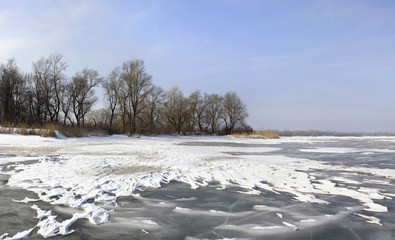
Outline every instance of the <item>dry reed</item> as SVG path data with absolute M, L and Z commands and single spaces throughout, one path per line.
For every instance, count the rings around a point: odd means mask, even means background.
M 268 131 L 253 131 L 255 132 L 245 133 L 238 133 L 232 134 L 233 137 L 238 138 L 245 138 L 262 139 L 278 139 L 279 137 L 280 136 L 276 133 Z

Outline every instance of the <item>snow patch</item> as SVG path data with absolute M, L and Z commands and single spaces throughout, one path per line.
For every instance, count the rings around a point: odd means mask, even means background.
M 294 230 L 292 231 L 296 231 L 299 230 L 297 226 L 292 224 L 288 222 L 283 221 L 282 223 L 287 226 L 292 228 Z
M 23 198 L 25 199 L 19 200 L 13 199 L 14 202 L 20 203 L 24 203 L 35 202 L 39 201 L 39 199 L 34 199 L 27 197 Z
M 356 215 L 367 220 L 366 222 L 379 225 L 382 226 L 380 219 L 372 216 L 369 216 L 357 213 L 353 213 Z
M 307 223 L 311 222 L 315 222 L 318 220 L 312 219 L 303 219 L 299 221 L 302 223 Z
M 253 230 L 270 230 L 283 228 L 280 226 L 254 226 L 250 228 Z
M 24 239 L 28 237 L 29 237 L 29 236 L 34 229 L 35 228 L 32 228 L 21 232 L 19 232 L 12 237 L 10 238 L 4 238 L 7 240 L 17 240 Z M 2 234 L 4 235 L 0 236 L 0 239 L 4 239 L 2 238 L 5 237 L 9 234 Z

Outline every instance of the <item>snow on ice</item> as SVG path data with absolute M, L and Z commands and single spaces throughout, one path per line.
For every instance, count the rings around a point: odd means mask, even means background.
M 10 186 L 23 188 L 36 193 L 40 200 L 55 205 L 64 205 L 80 210 L 69 219 L 58 222 L 52 212 L 39 209 L 35 204 L 31 207 L 37 211 L 39 221 L 37 225 L 38 233 L 45 237 L 71 234 L 69 227 L 80 218 L 86 218 L 93 224 L 106 224 L 110 219 L 110 211 L 102 205 L 116 206 L 117 199 L 122 196 L 133 196 L 137 189 L 158 188 L 163 184 L 175 181 L 187 183 L 194 189 L 207 185 L 213 181 L 218 182 L 223 190 L 233 185 L 244 189 L 246 194 L 259 194 L 263 191 L 292 194 L 297 201 L 321 204 L 331 204 L 318 196 L 325 195 L 341 195 L 358 200 L 366 211 L 379 212 L 388 212 L 387 207 L 374 201 L 389 198 L 378 189 L 358 187 L 357 181 L 341 177 L 334 177 L 330 179 L 319 179 L 309 174 L 310 170 L 326 170 L 356 173 L 368 173 L 383 178 L 382 182 L 395 179 L 395 169 L 352 167 L 345 169 L 339 166 L 308 159 L 298 159 L 276 154 L 282 142 L 294 142 L 335 141 L 335 138 L 288 138 L 273 140 L 245 139 L 237 139 L 230 137 L 151 137 L 131 138 L 124 136 L 78 138 L 43 138 L 35 136 L 24 136 L 4 134 L 0 136 L 0 148 L 10 151 L 24 147 L 21 156 L 16 156 L 0 158 L 0 166 L 21 161 L 38 160 L 30 164 L 15 164 L 14 170 L 4 172 L 10 175 L 8 182 Z M 244 146 L 200 146 L 179 144 L 187 141 L 200 142 L 216 142 L 266 144 L 278 144 L 278 148 L 264 146 L 251 148 Z M 345 148 L 319 148 L 315 149 L 300 149 L 306 152 L 333 153 L 346 153 L 364 151 L 374 152 L 374 149 L 360 150 Z M 282 226 L 251 226 L 219 226 L 226 229 L 242 228 L 246 231 L 285 231 Z M 303 224 L 319 223 L 316 219 L 307 219 L 297 223 L 282 222 L 286 227 L 296 230 Z M 282 219 L 281 210 L 269 206 L 257 205 L 254 210 L 271 209 Z M 380 224 L 380 219 L 358 213 L 357 216 L 368 219 L 370 223 Z M 190 209 L 186 209 L 176 206 L 174 211 L 195 213 Z M 213 210 L 203 214 L 230 215 L 223 212 Z M 138 222 L 144 225 L 156 225 L 150 220 Z M 32 229 L 19 233 L 18 237 L 29 235 Z M 337 186 L 336 181 L 357 187 Z M 231 153 L 249 153 L 259 152 L 267 155 L 247 154 L 243 155 Z M 15 200 L 27 204 L 35 199 Z M 36 156 L 23 156 L 23 153 L 31 151 Z M 8 234 L 3 234 L 0 238 L 5 238 Z

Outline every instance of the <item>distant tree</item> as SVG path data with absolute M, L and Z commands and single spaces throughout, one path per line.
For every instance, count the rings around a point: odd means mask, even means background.
M 63 84 L 63 88 L 61 92 L 61 96 L 60 98 L 62 99 L 61 106 L 61 110 L 63 114 L 63 123 L 66 127 L 67 119 L 71 125 L 74 125 L 74 123 L 71 117 L 72 114 L 71 109 L 72 111 L 73 101 L 73 95 L 74 87 L 73 82 L 69 82 L 71 83 Z
M 237 123 L 234 129 L 234 132 L 243 133 L 247 133 L 249 134 L 253 133 L 254 129 L 244 121 L 240 121 L 242 122 Z M 270 131 L 266 131 L 266 132 L 270 133 L 274 134 L 274 132 Z
M 29 98 L 29 108 L 30 118 L 32 122 L 38 123 L 42 123 L 44 120 L 45 107 L 44 90 L 40 80 L 34 73 L 29 77 L 28 82 L 29 91 L 28 89 Z
M 208 95 L 206 100 L 205 103 L 205 118 L 210 129 L 210 133 L 213 134 L 217 132 L 219 128 L 219 121 L 223 116 L 224 111 L 223 110 L 223 97 L 222 97 L 217 94 L 211 94 L 209 95 Z
M 107 118 L 107 109 L 103 108 L 99 109 L 98 109 L 90 111 L 86 116 L 86 120 L 85 120 L 89 125 L 94 127 L 96 129 L 104 129 L 106 124 Z
M 230 134 L 234 132 L 234 128 L 238 122 L 244 122 L 245 118 L 248 117 L 247 109 L 246 106 L 241 100 L 235 92 L 227 92 L 224 96 L 223 108 L 224 112 L 223 116 L 222 117 L 224 121 L 226 134 Z
M 177 88 L 179 87 L 173 87 L 171 90 L 166 92 L 165 94 L 164 109 L 164 113 L 168 122 L 172 125 L 177 132 L 179 134 L 180 134 L 189 113 L 188 104 L 188 99 L 184 97 L 182 92 Z
M 51 86 L 50 77 L 50 64 L 49 59 L 43 57 L 33 63 L 33 77 L 34 81 L 32 83 L 32 88 L 35 93 L 34 97 L 36 102 L 36 114 L 37 120 L 41 122 L 41 121 L 46 122 L 49 114 L 50 116 L 51 114 L 47 112 L 50 110 L 49 103 L 50 105 L 50 100 L 54 94 Z
M 64 56 L 59 53 L 52 53 L 49 57 L 50 65 L 51 69 L 49 70 L 51 71 L 50 80 L 53 86 L 54 96 L 52 102 L 52 103 L 48 106 L 52 108 L 53 116 L 51 119 L 52 122 L 58 122 L 59 118 L 59 114 L 61 110 L 61 104 L 63 100 L 61 96 L 62 96 L 62 92 L 64 89 L 64 85 L 65 85 L 64 81 L 66 78 L 64 73 L 68 67 L 66 63 L 62 60 Z
M 127 113 L 129 112 L 128 109 L 129 109 L 128 104 L 128 87 L 125 83 L 124 81 L 120 80 L 116 95 L 118 104 L 117 111 L 119 112 L 121 121 L 122 123 L 122 133 L 126 133 L 127 128 L 128 124 L 129 126 L 128 121 L 130 114 Z
M 90 111 L 92 106 L 98 99 L 94 96 L 94 87 L 98 86 L 101 81 L 99 77 L 98 72 L 95 70 L 84 68 L 82 72 L 78 72 L 72 79 L 71 87 L 71 104 L 75 119 L 77 123 L 77 126 L 85 126 L 85 118 L 86 114 Z
M 190 109 L 191 121 L 192 121 L 191 125 L 195 127 L 198 131 L 203 132 L 205 132 L 204 117 L 204 115 L 206 107 L 207 93 L 206 95 L 205 93 L 203 98 L 199 90 L 198 90 L 194 92 L 189 96 Z
M 152 78 L 145 70 L 144 61 L 135 59 L 123 63 L 120 78 L 124 87 L 125 92 L 126 96 L 123 100 L 125 100 L 124 105 L 127 115 L 128 113 L 130 128 L 130 133 L 135 135 L 136 131 L 137 119 L 144 107 L 144 101 L 147 95 L 152 84 Z
M 64 72 L 67 68 L 67 64 L 62 60 L 63 56 L 58 53 L 52 53 L 48 58 L 42 57 L 40 59 L 33 63 L 33 76 L 34 80 L 32 86 L 33 90 L 36 94 L 36 105 L 42 105 L 42 109 L 37 109 L 37 113 L 43 113 L 42 117 L 44 122 L 47 121 L 47 117 L 52 122 L 57 122 L 59 118 L 59 114 L 61 110 L 61 105 L 62 99 L 60 99 L 63 82 L 64 78 L 65 80 Z
M 26 94 L 26 78 L 20 72 L 18 68 L 14 59 L 9 59 L 7 63 L 0 65 L 0 109 L 2 110 L 0 114 L 4 121 L 11 123 L 14 122 L 18 122 L 22 120 L 22 114 L 26 112 L 25 110 Z
M 109 117 L 107 127 L 111 134 L 113 131 L 113 124 L 117 107 L 119 103 L 120 99 L 118 95 L 118 90 L 120 83 L 120 70 L 118 67 L 114 69 L 103 83 L 103 87 L 104 87 L 107 100 L 109 104 L 108 109 Z
M 68 67 L 61 54 L 53 53 L 46 57 L 42 57 L 33 63 L 33 71 L 29 74 L 22 74 L 12 58 L 5 64 L 0 64 L 0 123 L 7 122 L 17 124 L 23 122 L 30 124 L 56 123 L 62 121 L 65 126 L 69 124 L 73 125 L 84 126 L 86 121 L 90 121 L 99 128 L 106 128 L 110 133 L 117 132 L 135 134 L 136 132 L 143 133 L 157 133 L 170 132 L 173 127 L 178 134 L 182 132 L 223 133 L 230 134 L 235 131 L 248 131 L 252 129 L 244 122 L 248 115 L 246 106 L 240 99 L 235 92 L 228 92 L 222 97 L 216 94 L 203 94 L 198 90 L 186 97 L 176 86 L 165 93 L 162 88 L 152 85 L 152 76 L 147 73 L 143 61 L 137 59 L 126 61 L 121 66 L 116 68 L 102 81 L 97 71 L 85 68 L 81 72 L 77 72 L 69 81 L 64 72 Z M 92 106 L 97 100 L 93 90 L 102 82 L 108 106 L 105 110 L 92 111 Z
M 160 108 L 163 102 L 164 95 L 163 88 L 152 85 L 151 89 L 148 92 L 145 103 L 146 105 L 145 110 L 146 116 L 148 120 L 148 129 L 150 133 L 155 133 L 155 132 L 159 126 L 160 112 Z

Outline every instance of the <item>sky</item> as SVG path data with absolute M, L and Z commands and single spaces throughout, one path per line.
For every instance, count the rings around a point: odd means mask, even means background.
M 27 72 L 32 71 L 32 62 L 55 52 L 61 53 L 68 65 L 67 73 L 69 77 L 86 67 L 95 69 L 105 78 L 111 70 L 130 59 L 144 59 L 147 72 L 153 76 L 153 83 L 167 90 L 176 85 L 187 95 L 198 89 L 203 92 L 222 94 L 234 90 L 247 106 L 249 114 L 247 121 L 254 129 L 305 130 L 309 129 L 350 132 L 395 132 L 395 1 L 391 0 L 310 0 L 212 0 L 190 1 L 181 0 L 151 1 L 147 0 L 137 1 L 98 1 L 70 0 L 60 1 L 0 0 L 0 63 L 4 63 L 10 58 L 14 58 L 22 71 Z

